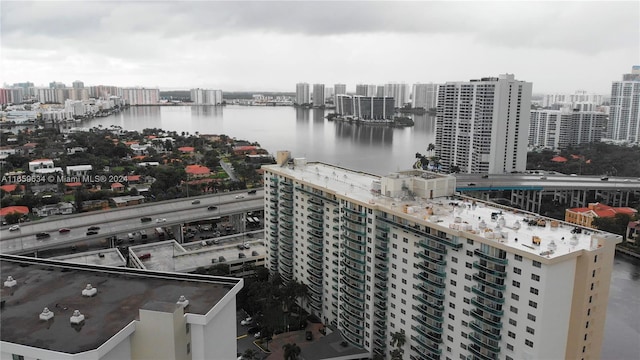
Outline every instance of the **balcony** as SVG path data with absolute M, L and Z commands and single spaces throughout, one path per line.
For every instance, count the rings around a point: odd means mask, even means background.
M 506 265 L 508 264 L 508 260 L 506 259 L 495 257 L 491 255 L 487 254 L 483 252 L 478 249 L 474 249 L 474 254 L 484 259 L 496 264 L 501 265 Z
M 339 264 L 350 269 L 364 274 L 366 272 L 365 271 L 364 263 L 361 264 L 357 263 L 353 263 L 348 260 L 342 260 Z
M 442 350 L 438 348 L 438 345 L 433 343 L 432 341 L 427 338 L 420 336 L 413 336 L 412 334 L 411 339 L 415 341 L 424 348 L 428 351 L 433 353 L 437 355 L 441 355 L 442 351 Z
M 384 254 L 379 253 L 375 255 L 375 258 L 379 260 L 379 261 L 386 262 L 388 261 L 388 257 Z
M 350 208 L 346 206 L 345 206 L 341 209 L 343 209 L 350 213 L 357 215 L 357 216 L 366 217 L 366 214 L 363 212 L 358 211 Z
M 507 286 L 503 284 L 499 284 L 495 283 L 488 279 L 482 277 L 478 274 L 473 274 L 473 279 L 485 285 L 497 290 L 505 290 Z
M 313 205 L 309 206 L 308 207 L 308 208 L 312 213 L 317 214 L 321 216 L 322 216 L 324 211 L 323 211 L 322 207 Z
M 387 311 L 386 302 L 382 301 L 383 302 L 375 302 L 374 305 L 376 308 L 382 311 Z
M 498 355 L 481 348 L 481 347 L 473 343 L 468 345 L 468 349 L 473 355 L 482 360 L 498 360 Z
M 422 336 L 435 343 L 438 344 L 442 343 L 442 339 L 440 334 L 429 332 L 425 327 L 421 326 L 416 326 L 412 325 L 411 328 Z
M 385 282 L 388 280 L 388 276 L 387 278 L 386 273 L 376 273 L 375 278 L 381 281 Z
M 443 246 L 439 244 L 434 244 L 424 240 L 419 240 L 418 245 L 424 248 L 435 252 L 444 255 L 447 253 L 446 247 Z
M 344 243 L 344 247 L 351 251 L 360 255 L 365 255 L 365 250 L 361 248 L 359 247 L 361 246 L 354 246 L 352 241 L 345 241 Z
M 476 344 L 481 347 L 483 347 L 491 352 L 498 353 L 500 353 L 500 348 L 498 342 L 487 341 L 487 342 L 483 341 L 480 337 L 478 337 L 476 333 L 472 332 L 468 334 L 468 338 L 470 339 Z
M 383 272 L 388 272 L 388 266 L 385 264 L 381 263 L 377 263 L 375 266 L 376 269 Z
M 353 290 L 358 292 L 362 294 L 364 294 L 365 290 L 363 285 L 362 287 L 354 284 L 349 280 L 345 278 L 341 278 L 340 281 L 343 285 L 345 285 Z
M 348 270 L 342 269 L 344 270 L 340 270 L 340 274 L 347 277 L 348 278 L 352 281 L 359 283 L 363 282 L 364 278 L 364 276 L 363 275 L 356 272 L 346 271 Z
M 307 243 L 307 248 L 310 252 L 310 256 L 313 256 L 313 258 L 319 260 L 317 261 L 322 261 L 323 251 L 322 245 L 317 245 L 317 242 L 312 242 L 310 239 L 308 245 Z
M 499 268 L 498 269 L 486 266 L 477 261 L 473 263 L 473 267 L 482 271 L 490 275 L 501 278 L 505 278 L 506 276 L 506 271 L 504 266 L 499 266 Z
M 375 288 L 380 291 L 385 292 L 389 289 L 388 288 L 385 284 L 378 282 L 375 283 Z
M 440 300 L 434 299 L 424 295 L 414 295 L 413 297 L 414 299 L 419 301 L 423 304 L 429 307 L 433 308 L 437 310 L 441 311 L 445 310 L 442 304 L 442 300 Z
M 479 323 L 475 321 L 470 321 L 469 324 L 470 328 L 496 341 L 500 341 L 501 337 L 500 332 L 492 329 L 487 328 L 483 328 L 483 326 Z
M 446 273 L 444 270 L 443 266 L 436 266 L 432 267 L 428 265 L 431 263 L 424 261 L 426 262 L 421 262 L 417 264 L 417 267 L 430 273 L 436 276 L 442 277 L 442 278 L 446 277 Z
M 495 292 L 490 293 L 482 291 L 481 289 L 476 286 L 472 287 L 472 289 L 473 293 L 493 302 L 501 304 L 504 304 L 505 299 L 500 295 L 501 293 L 494 290 Z
M 342 299 L 340 299 L 344 301 L 343 302 L 340 306 L 341 309 L 349 313 L 353 316 L 359 319 L 363 319 L 364 313 L 363 315 L 364 307 L 365 306 L 356 306 L 356 305 Z
M 360 256 L 357 258 L 350 253 L 350 252 L 346 250 L 342 252 L 342 255 L 349 260 L 362 265 L 365 265 L 365 261 L 359 258 Z M 347 261 L 347 265 L 350 266 L 348 262 Z
M 490 314 L 492 313 L 487 313 L 486 316 L 480 311 L 475 309 L 470 312 L 472 317 L 487 325 L 491 326 L 496 329 L 501 329 L 502 325 L 499 317 L 492 315 Z
M 484 301 L 477 298 L 471 298 L 471 303 L 476 306 L 480 308 L 482 310 L 490 313 L 497 316 L 502 316 L 504 312 L 501 310 L 494 307 L 497 305 L 492 305 L 489 303 L 485 303 Z
M 320 238 L 318 239 L 323 239 L 323 235 L 322 231 L 313 230 L 309 230 L 308 229 L 307 234 L 313 237 Z
M 412 305 L 412 309 L 417 311 L 422 315 L 427 317 L 437 322 L 442 322 L 443 320 L 442 312 L 421 304 L 417 304 L 419 305 Z
M 442 334 L 443 331 L 442 327 L 442 323 L 438 322 L 434 323 L 435 324 L 430 323 L 426 317 L 414 316 L 412 316 L 412 319 L 416 321 L 430 330 L 436 333 L 441 334 Z
M 417 256 L 425 260 L 435 263 L 439 265 L 445 265 L 446 263 L 443 256 L 434 252 L 424 251 L 422 251 L 414 254 Z
M 424 281 L 433 286 L 440 288 L 444 288 L 445 284 L 442 278 L 439 278 L 432 275 L 428 275 L 430 274 L 426 272 L 422 272 L 418 274 L 415 276 L 419 279 Z
M 314 197 L 310 197 L 312 198 L 308 199 L 307 203 L 315 206 L 322 207 L 323 205 L 322 201 Z

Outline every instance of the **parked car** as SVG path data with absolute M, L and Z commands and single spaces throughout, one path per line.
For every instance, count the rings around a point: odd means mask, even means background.
M 98 230 L 101 228 L 98 226 L 92 226 L 88 228 L 89 231 Z
M 215 210 L 219 207 L 215 206 L 209 206 L 208 205 L 207 210 Z
M 61 233 L 67 233 L 71 231 L 69 228 L 62 228 L 58 230 L 60 234 Z
M 200 204 L 200 200 L 195 200 L 190 203 L 195 205 L 196 204 Z
M 86 233 L 87 236 L 94 235 L 98 234 L 98 231 L 92 230 L 88 231 Z
M 250 334 L 254 334 L 260 332 L 260 327 L 256 326 L 254 327 L 252 327 L 247 330 L 247 333 Z
M 141 217 L 141 222 L 149 222 L 153 220 L 149 217 L 143 217 L 142 219 Z
M 39 239 L 49 238 L 50 237 L 50 233 L 40 232 L 36 234 L 36 238 Z
M 16 231 L 20 230 L 20 226 L 16 224 L 17 225 L 13 225 L 9 227 L 9 231 Z
M 141 239 L 146 239 L 147 237 L 146 231 L 144 230 L 142 230 L 140 231 Z
M 306 331 L 305 336 L 306 340 L 311 341 L 313 339 L 312 332 L 310 331 Z
M 253 321 L 252 317 L 248 317 L 246 318 L 241 321 L 241 325 L 243 325 L 243 326 L 251 324 Z

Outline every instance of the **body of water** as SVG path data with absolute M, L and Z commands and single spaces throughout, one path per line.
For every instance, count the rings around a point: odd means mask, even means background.
M 384 175 L 393 171 L 409 169 L 414 161 L 416 152 L 426 153 L 428 143 L 435 143 L 435 117 L 427 115 L 414 115 L 415 127 L 395 128 L 384 126 L 355 125 L 341 122 L 330 122 L 323 117 L 329 112 L 321 109 L 299 109 L 291 107 L 259 107 L 237 106 L 216 107 L 198 106 L 152 106 L 148 107 L 133 107 L 113 116 L 86 121 L 78 126 L 86 127 L 118 125 L 127 130 L 142 130 L 146 128 L 159 128 L 170 131 L 206 134 L 222 134 L 239 139 L 258 143 L 274 155 L 277 150 L 290 150 L 293 157 L 305 157 L 311 161 L 320 161 L 378 175 Z M 616 256 L 606 320 L 602 359 L 637 359 L 640 354 L 640 261 L 626 256 Z
M 416 152 L 425 153 L 429 143 L 435 143 L 435 117 L 427 115 L 418 115 L 414 117 L 415 127 L 396 128 L 380 125 L 357 125 L 341 122 L 325 120 L 325 116 L 330 110 L 287 107 L 238 106 L 215 107 L 211 106 L 151 106 L 149 107 L 133 107 L 113 116 L 84 121 L 81 126 L 86 127 L 118 125 L 128 130 L 141 130 L 147 128 L 160 128 L 171 131 L 207 134 L 223 134 L 239 139 L 258 142 L 264 148 L 274 155 L 279 150 L 290 150 L 293 157 L 305 157 L 311 161 L 320 161 L 378 175 L 385 175 L 390 172 L 408 169 L 413 165 Z

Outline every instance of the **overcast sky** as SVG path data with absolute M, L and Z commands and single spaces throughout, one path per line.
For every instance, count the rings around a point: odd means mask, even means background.
M 621 79 L 621 74 L 630 72 L 632 65 L 640 63 L 640 2 L 636 1 L 470 2 L 365 2 L 195 1 L 40 1 L 34 2 L 1 0 L 0 5 L 1 23 L 1 83 L 32 81 L 37 87 L 57 80 L 70 86 L 74 80 L 82 80 L 87 85 L 145 86 L 166 89 L 212 88 L 227 91 L 294 91 L 296 82 L 335 84 L 344 82 L 351 93 L 359 82 L 372 84 L 461 81 L 512 72 L 517 79 L 533 82 L 533 93 L 572 92 L 578 89 L 608 95 L 612 81 Z

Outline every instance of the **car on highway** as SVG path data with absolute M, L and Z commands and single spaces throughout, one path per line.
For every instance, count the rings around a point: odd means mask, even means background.
M 144 224 L 144 222 L 148 222 L 152 221 L 152 218 L 148 217 L 144 217 L 140 219 L 142 223 L 143 222 Z
M 163 223 L 167 221 L 167 219 L 165 218 L 157 218 L 156 221 L 156 223 Z
M 196 204 L 200 204 L 200 200 L 195 200 L 190 203 L 195 205 Z
M 89 230 L 91 231 L 87 231 L 86 234 L 87 236 L 94 235 L 98 234 L 98 231 L 94 230 Z
M 237 195 L 236 194 L 235 199 L 242 199 L 245 197 L 242 195 Z
M 241 321 L 241 325 L 245 326 L 251 324 L 253 321 L 252 317 L 248 317 L 246 318 Z
M 219 207 L 215 206 L 209 206 L 208 205 L 207 210 L 215 210 Z
M 247 194 L 252 195 L 257 193 L 257 190 L 253 189 L 255 190 L 251 190 L 247 192 L 249 193 Z
M 609 178 L 605 176 L 606 177 L 602 177 L 600 180 L 604 181 L 608 181 L 609 179 Z
M 49 238 L 50 237 L 50 233 L 40 232 L 36 234 L 36 238 L 39 239 Z
M 20 226 L 18 225 L 13 225 L 9 227 L 9 231 L 16 231 L 20 230 Z
M 88 228 L 89 231 L 100 230 L 100 227 L 98 226 L 92 226 Z
M 57 231 L 60 233 L 67 233 L 71 231 L 69 228 L 61 228 Z
M 468 186 L 476 186 L 476 184 L 474 183 L 468 183 Z

